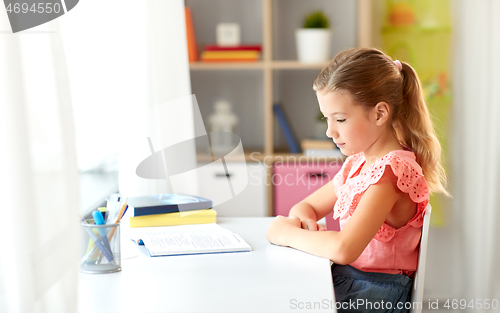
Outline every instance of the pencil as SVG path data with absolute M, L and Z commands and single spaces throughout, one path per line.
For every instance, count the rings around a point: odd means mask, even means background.
M 126 198 L 116 219 L 115 224 L 119 223 L 121 219 L 125 213 L 126 210 L 128 206 L 127 204 L 127 200 Z M 108 241 L 111 241 L 112 237 L 113 238 L 116 228 L 115 226 L 110 232 L 110 233 L 108 236 Z

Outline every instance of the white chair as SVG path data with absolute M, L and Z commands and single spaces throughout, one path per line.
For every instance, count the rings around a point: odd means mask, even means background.
M 419 253 L 417 269 L 415 273 L 414 282 L 413 288 L 411 296 L 411 301 L 412 307 L 409 312 L 412 313 L 421 313 L 423 306 L 423 298 L 424 284 L 426 264 L 426 260 L 428 239 L 430 220 L 432 207 L 428 203 L 425 213 L 423 222 Z

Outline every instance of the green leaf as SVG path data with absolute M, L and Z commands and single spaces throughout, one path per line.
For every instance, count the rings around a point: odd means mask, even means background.
M 305 16 L 303 28 L 329 28 L 329 18 L 321 11 L 317 11 L 309 14 Z

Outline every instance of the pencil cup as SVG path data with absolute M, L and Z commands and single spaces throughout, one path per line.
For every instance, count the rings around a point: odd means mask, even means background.
M 121 271 L 120 230 L 120 224 L 93 225 L 93 221 L 89 223 L 80 223 L 82 240 L 80 246 L 80 271 L 84 273 L 111 273 Z

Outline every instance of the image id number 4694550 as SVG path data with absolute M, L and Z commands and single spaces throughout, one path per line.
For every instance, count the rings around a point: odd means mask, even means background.
M 498 299 L 475 299 L 468 301 L 464 299 L 447 299 L 443 306 L 448 309 L 486 309 L 484 310 L 492 309 L 496 310 L 499 306 Z
M 16 13 L 14 14 L 23 13 L 41 13 L 39 14 L 48 13 L 46 14 L 55 13 L 59 13 L 62 9 L 60 3 L 35 3 L 30 6 L 28 3 L 9 3 L 6 8 L 7 13 Z

